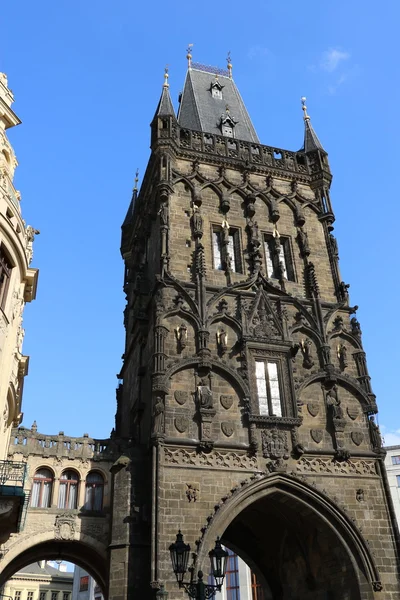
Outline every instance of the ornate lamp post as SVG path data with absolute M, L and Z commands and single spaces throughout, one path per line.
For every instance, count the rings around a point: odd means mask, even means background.
M 190 552 L 190 545 L 184 543 L 183 536 L 179 529 L 175 542 L 169 546 L 174 574 L 175 573 L 179 588 L 184 588 L 189 597 L 198 600 L 207 600 L 213 597 L 216 591 L 220 591 L 222 587 L 225 576 L 228 556 L 228 552 L 222 548 L 219 536 L 217 539 L 214 549 L 209 552 L 211 567 L 211 572 L 215 580 L 216 584 L 205 584 L 203 581 L 203 572 L 199 570 L 197 583 L 192 577 L 191 582 L 185 582 L 184 578 L 187 568 Z

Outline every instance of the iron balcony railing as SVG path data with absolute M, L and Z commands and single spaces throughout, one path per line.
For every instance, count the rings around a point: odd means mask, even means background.
M 0 486 L 6 486 L 23 487 L 25 480 L 27 463 L 2 460 L 4 461 L 0 461 Z

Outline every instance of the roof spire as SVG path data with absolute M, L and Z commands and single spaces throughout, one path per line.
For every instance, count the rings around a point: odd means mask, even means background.
M 192 53 L 191 55 L 193 44 L 194 43 L 189 43 L 191 44 L 188 44 L 187 52 L 187 56 L 186 57 L 188 61 L 188 68 L 191 68 L 192 58 Z
M 308 152 L 317 149 L 326 152 L 325 151 L 314 130 L 311 123 L 310 117 L 307 112 L 306 97 L 303 96 L 301 99 L 303 113 L 303 117 L 305 125 L 304 144 L 303 148 L 304 152 Z
M 231 52 L 229 49 L 227 56 L 227 67 L 229 74 L 229 78 L 232 79 L 232 69 L 231 56 Z
M 137 167 L 135 175 L 134 184 L 133 192 L 137 192 L 138 190 L 139 173 L 139 169 Z
M 169 88 L 169 86 L 168 79 L 169 77 L 168 70 L 169 72 L 168 65 L 169 67 L 168 63 L 165 67 L 164 72 L 164 82 L 163 87 L 165 88 Z

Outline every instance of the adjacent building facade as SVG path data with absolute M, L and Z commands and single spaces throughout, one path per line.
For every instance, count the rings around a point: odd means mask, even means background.
M 400 524 L 400 446 L 385 446 L 386 454 L 385 463 L 391 495 L 398 524 Z
M 32 465 L 25 491 L 31 491 L 25 530 L 6 541 L 0 560 L 0 584 L 33 556 L 57 553 L 86 567 L 110 599 L 162 597 L 164 589 L 171 599 L 184 598 L 172 571 L 169 548 L 180 528 L 191 548 L 189 571 L 209 573 L 208 554 L 218 536 L 231 553 L 224 598 L 237 600 L 239 585 L 246 585 L 253 600 L 366 600 L 399 598 L 399 536 L 385 468 L 381 437 L 373 417 L 378 410 L 369 377 L 360 324 L 339 270 L 339 247 L 333 233 L 335 219 L 330 194 L 331 174 L 327 155 L 312 126 L 304 101 L 304 145 L 298 152 L 262 145 L 232 76 L 232 64 L 225 71 L 193 63 L 189 52 L 189 65 L 177 115 L 169 95 L 168 72 L 151 126 L 151 155 L 140 191 L 135 189 L 123 226 L 121 250 L 125 266 L 125 349 L 118 390 L 115 427 L 110 440 L 97 441 L 39 434 L 36 427 L 14 429 L 8 457 Z M 96 511 L 98 475 L 109 482 L 109 510 Z M 249 566 L 236 586 L 236 554 Z
M 7 136 L 7 130 L 19 124 L 20 120 L 11 108 L 14 99 L 5 74 L 0 72 L 0 544 L 19 528 L 23 512 L 25 500 L 23 489 L 26 471 L 24 463 L 11 462 L 7 461 L 8 449 L 12 428 L 18 426 L 22 418 L 22 398 L 24 378 L 28 371 L 29 357 L 24 355 L 22 349 L 24 334 L 22 322 L 25 303 L 35 299 L 38 271 L 30 266 L 32 258 L 34 236 L 39 232 L 30 226 L 26 226 L 21 213 L 21 196 L 13 184 L 14 173 L 18 163 L 13 149 Z
M 56 568 L 44 560 L 29 565 L 18 571 L 10 578 L 2 589 L 1 594 L 12 600 L 71 600 L 73 579 L 73 573 L 60 568 Z

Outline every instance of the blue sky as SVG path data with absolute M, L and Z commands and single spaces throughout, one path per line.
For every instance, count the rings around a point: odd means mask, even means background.
M 33 265 L 40 268 L 37 300 L 26 308 L 24 351 L 32 357 L 24 393 L 24 425 L 29 427 L 36 418 L 40 432 L 107 436 L 113 425 L 116 386 L 123 348 L 123 265 L 119 254 L 120 226 L 129 202 L 136 168 L 143 174 L 149 154 L 149 127 L 161 90 L 164 66 L 169 64 L 171 96 L 175 102 L 185 80 L 187 43 L 194 43 L 193 60 L 224 67 L 227 50 L 231 51 L 234 76 L 262 143 L 295 150 L 302 145 L 303 127 L 300 97 L 305 95 L 312 122 L 329 155 L 334 178 L 332 194 L 343 279 L 351 284 L 351 302 L 360 306 L 358 316 L 364 333 L 363 339 L 387 443 L 400 443 L 399 388 L 398 384 L 399 338 L 398 200 L 399 126 L 398 28 L 400 5 L 394 0 L 380 6 L 368 1 L 309 2 L 253 0 L 244 11 L 242 2 L 158 2 L 50 0 L 16 0 L 2 6 L 0 71 L 6 71 L 16 99 L 14 108 L 24 123 L 9 133 L 20 163 L 15 184 L 22 193 L 23 218 L 42 232 L 36 239 Z

